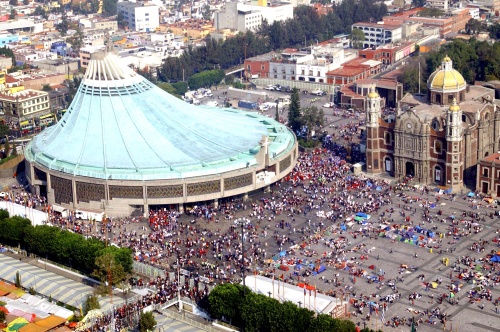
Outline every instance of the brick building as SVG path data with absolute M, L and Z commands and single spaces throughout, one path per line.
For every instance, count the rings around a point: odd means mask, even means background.
M 494 197 L 500 197 L 500 153 L 497 152 L 486 157 L 482 159 L 478 165 L 477 178 L 476 188 L 482 193 Z

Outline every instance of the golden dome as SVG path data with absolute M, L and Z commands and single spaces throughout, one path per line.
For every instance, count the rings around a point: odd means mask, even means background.
M 452 103 L 449 108 L 449 111 L 452 112 L 456 112 L 460 111 L 460 107 L 457 103 L 456 98 L 454 98 Z
M 368 95 L 368 98 L 374 99 L 372 98 L 378 98 L 380 97 L 378 93 L 376 91 L 374 86 L 372 86 L 371 90 Z
M 453 91 L 465 89 L 466 87 L 466 82 L 462 75 L 456 70 L 452 66 L 452 61 L 447 55 L 442 61 L 442 66 L 435 71 L 431 74 L 428 80 L 428 88 L 431 90 L 436 90 L 440 91 L 449 90 L 453 90 Z

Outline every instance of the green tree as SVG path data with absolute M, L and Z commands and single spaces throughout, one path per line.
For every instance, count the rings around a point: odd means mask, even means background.
M 9 218 L 9 214 L 7 210 L 1 209 L 0 210 L 0 221 L 2 221 L 8 218 Z
M 48 19 L 48 17 L 47 13 L 44 8 L 40 7 L 42 6 L 38 6 L 35 8 L 34 15 L 37 16 L 41 16 L 45 19 Z
M 205 4 L 202 8 L 202 16 L 204 20 L 211 20 L 212 16 L 211 9 L 210 11 L 210 6 L 209 4 Z
M 424 57 L 414 57 L 409 59 L 404 67 L 404 69 L 400 78 L 401 83 L 403 83 L 403 91 L 408 92 L 413 94 L 419 92 L 419 78 L 420 80 L 420 93 L 427 93 L 427 87 L 423 78 L 426 71 L 426 63 Z M 420 64 L 420 70 L 419 67 L 419 62 Z
M 17 14 L 17 11 L 15 9 L 11 9 L 9 17 L 10 20 L 11 18 L 11 20 L 16 18 Z
M 355 28 L 353 28 L 351 33 L 351 37 L 352 47 L 358 49 L 362 49 L 363 47 L 363 43 L 365 40 L 365 35 L 363 31 L 359 29 Z
M 17 288 L 21 288 L 22 287 L 22 283 L 21 278 L 19 271 L 17 271 L 15 277 L 15 285 Z
M 122 28 L 125 26 L 126 22 L 125 20 L 122 12 L 119 12 L 117 15 L 116 21 L 117 19 L 117 25 Z
M 5 312 L 0 310 L 0 322 L 4 322 L 6 318 L 6 316 Z
M 0 54 L 5 56 L 7 57 L 11 57 L 12 61 L 12 65 L 15 66 L 16 62 L 15 60 L 15 56 L 12 50 L 6 47 L 7 46 L 2 46 L 4 47 L 0 48 Z
M 77 25 L 76 30 L 76 32 L 71 36 L 66 39 L 66 42 L 70 44 L 73 51 L 77 53 L 79 52 L 83 42 L 84 36 L 84 34 L 80 27 L 80 25 Z
M 4 152 L 7 158 L 8 157 L 10 156 L 11 148 L 9 139 L 6 139 L 4 146 Z
M 301 119 L 301 123 L 307 127 L 307 140 L 311 139 L 313 131 L 317 130 L 323 127 L 325 123 L 324 111 L 315 106 L 307 108 L 303 110 L 303 114 Z
M 288 116 L 288 126 L 297 134 L 300 130 L 302 125 L 300 117 L 301 110 L 300 106 L 300 102 L 299 91 L 295 88 L 294 88 L 291 95 L 291 102 L 289 107 Z
M 88 312 L 95 309 L 100 309 L 100 303 L 99 305 L 98 297 L 95 295 L 88 295 L 83 305 L 82 311 L 84 316 L 87 315 Z
M 46 84 L 42 86 L 42 91 L 44 91 L 48 92 L 52 91 L 52 89 L 50 85 L 51 84 Z
M 102 255 L 97 257 L 95 263 L 95 269 L 93 275 L 98 278 L 101 282 L 109 287 L 115 286 L 122 282 L 127 278 L 127 274 L 124 269 L 122 265 L 118 263 L 113 254 L 109 252 L 107 252 Z
M 107 16 L 112 16 L 117 14 L 117 0 L 103 0 L 103 13 Z
M 13 142 L 12 155 L 12 156 L 16 156 L 18 155 L 17 148 L 15 141 Z
M 247 287 L 246 292 L 243 291 L 243 285 L 228 283 L 219 285 L 211 291 L 208 297 L 209 311 L 212 316 L 217 319 L 224 319 L 237 326 L 241 325 L 241 309 L 243 294 L 246 293 L 251 293 Z
M 107 254 L 111 254 L 113 256 L 116 263 L 122 266 L 125 273 L 131 273 L 133 268 L 132 250 L 128 248 L 118 248 L 114 246 L 108 246 L 98 252 L 97 256 L 102 256 Z
M 1 123 L 0 124 L 0 138 L 3 138 L 10 133 L 10 129 L 8 125 Z
M 142 312 L 139 319 L 139 330 L 140 332 L 144 332 L 153 331 L 157 323 L 154 317 L 153 312 L 149 311 L 150 312 Z
M 69 22 L 67 18 L 66 11 L 63 10 L 62 13 L 61 17 L 61 21 L 57 26 L 57 28 L 61 35 L 64 36 L 66 35 L 68 30 L 69 30 Z

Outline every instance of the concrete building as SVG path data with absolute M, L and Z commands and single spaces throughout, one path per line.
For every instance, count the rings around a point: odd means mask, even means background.
M 108 47 L 107 51 L 93 53 L 78 91 L 63 118 L 55 125 L 46 129 L 32 140 L 25 149 L 27 179 L 33 191 L 47 196 L 49 205 L 56 204 L 66 208 L 105 211 L 108 215 L 126 216 L 136 211 L 148 214 L 150 206 L 175 206 L 182 211 L 186 205 L 193 205 L 203 201 L 217 207 L 220 198 L 242 195 L 245 200 L 248 192 L 263 189 L 286 176 L 295 166 L 298 156 L 298 145 L 295 135 L 284 125 L 265 116 L 231 109 L 191 105 L 169 94 L 133 71 L 122 62 Z
M 447 11 L 449 8 L 449 0 L 426 0 L 426 4 L 428 7 L 435 8 L 445 11 Z
M 420 183 L 442 186 L 455 190 L 463 188 L 464 183 L 474 186 L 476 182 L 477 165 L 479 160 L 500 150 L 500 112 L 495 101 L 494 90 L 478 86 L 468 86 L 460 73 L 453 69 L 452 60 L 445 56 L 441 66 L 429 78 L 427 84 L 429 92 L 427 96 L 407 94 L 401 99 L 396 116 L 382 117 L 381 110 L 382 97 L 373 89 L 368 95 L 366 110 L 367 143 L 366 148 L 366 163 L 368 173 L 387 173 L 397 178 L 410 176 Z
M 42 116 L 49 115 L 51 111 L 48 92 L 27 89 L 25 90 L 13 93 L 0 93 L 0 107 L 4 113 L 4 118 L 5 122 L 10 124 L 14 127 L 19 128 L 23 131 L 30 131 L 40 124 L 36 123 Z
M 132 31 L 151 32 L 155 30 L 155 29 L 159 27 L 159 7 L 153 4 L 149 3 L 142 2 L 138 3 L 130 2 L 117 2 L 117 11 L 122 14 L 127 25 Z
M 386 44 L 398 42 L 402 37 L 402 27 L 400 24 L 396 25 L 385 24 L 384 22 L 378 23 L 372 23 L 360 22 L 352 25 L 352 29 L 358 29 L 364 32 L 365 38 L 363 42 L 363 48 L 374 47 Z
M 227 28 L 244 32 L 248 30 L 254 31 L 258 29 L 264 19 L 271 25 L 276 21 L 283 21 L 293 18 L 293 5 L 289 3 L 280 3 L 269 5 L 266 0 L 259 0 L 257 5 L 253 5 L 239 2 L 227 2 L 226 7 L 223 11 L 215 13 L 215 29 L 219 30 Z

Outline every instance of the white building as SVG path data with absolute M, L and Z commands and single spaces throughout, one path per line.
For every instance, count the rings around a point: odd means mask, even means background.
M 271 25 L 274 21 L 283 21 L 293 18 L 293 5 L 289 3 L 285 4 L 279 4 L 267 6 L 267 0 L 259 0 L 257 5 L 235 2 L 227 2 L 225 10 L 222 11 L 215 14 L 215 28 L 218 30 L 227 28 L 244 32 L 248 30 L 254 31 L 258 29 L 264 19 Z
M 398 25 L 389 25 L 382 23 L 384 22 L 374 23 L 360 22 L 352 25 L 352 29 L 358 29 L 364 32 L 365 38 L 363 42 L 363 48 L 376 47 L 382 45 L 396 42 L 402 39 L 402 27 Z
M 128 27 L 132 30 L 136 31 L 147 32 L 154 31 L 159 25 L 159 7 L 153 4 L 145 3 L 119 2 L 117 5 L 117 11 L 123 15 L 124 19 L 127 23 Z
M 326 73 L 338 68 L 345 62 L 344 49 L 340 48 L 330 49 L 326 49 L 318 46 L 312 48 L 311 53 L 307 53 L 300 51 L 294 52 L 286 51 L 281 54 L 281 57 L 271 59 L 269 63 L 269 78 L 291 80 L 311 82 L 322 83 L 326 83 Z
M 444 11 L 447 11 L 449 7 L 449 0 L 426 0 L 426 3 L 428 7 L 440 9 Z
M 473 20 L 474 19 L 479 20 L 480 18 L 480 12 L 479 8 L 468 8 L 469 12 L 469 14 Z

